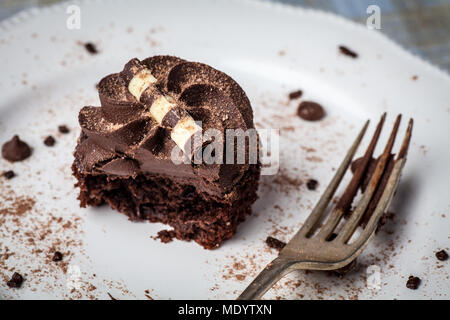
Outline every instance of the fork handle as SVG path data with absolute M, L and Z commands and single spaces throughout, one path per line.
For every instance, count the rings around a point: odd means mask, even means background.
M 296 262 L 291 260 L 287 260 L 282 258 L 277 258 L 270 263 L 265 268 L 244 291 L 236 300 L 255 300 L 259 299 L 279 280 L 287 274 L 293 271 L 293 267 Z

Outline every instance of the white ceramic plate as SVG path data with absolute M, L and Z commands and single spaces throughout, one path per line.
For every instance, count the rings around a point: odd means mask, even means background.
M 42 298 L 109 299 L 108 294 L 119 299 L 235 298 L 264 266 L 276 256 L 276 252 L 266 247 L 263 240 L 270 234 L 286 242 L 298 229 L 330 179 L 365 119 L 377 120 L 383 111 L 390 113 L 387 124 L 391 125 L 397 112 L 415 119 L 413 141 L 401 185 L 391 209 L 397 215 L 371 243 L 359 260 L 359 269 L 342 279 L 320 272 L 294 272 L 267 293 L 266 298 L 309 299 L 450 298 L 449 263 L 437 262 L 435 251 L 449 248 L 449 191 L 450 78 L 444 73 L 406 52 L 377 32 L 326 13 L 252 1 L 111 1 L 81 1 L 81 30 L 67 30 L 67 4 L 28 11 L 0 23 L 0 44 L 0 139 L 2 143 L 17 133 L 34 148 L 33 156 L 24 162 L 12 164 L 0 159 L 1 170 L 15 170 L 19 175 L 11 180 L 1 179 L 0 251 L 3 255 L 0 271 L 4 281 L 16 270 L 27 278 L 21 289 L 8 289 L 3 281 L 0 287 L 0 298 Z M 126 217 L 105 207 L 98 209 L 80 209 L 70 167 L 78 133 L 77 114 L 83 105 L 99 105 L 95 84 L 105 75 L 119 70 L 131 57 L 143 58 L 159 54 L 168 54 L 210 64 L 234 77 L 247 93 L 252 103 L 258 128 L 281 128 L 280 173 L 263 177 L 253 215 L 239 226 L 237 234 L 217 250 L 205 251 L 198 244 L 176 241 L 164 245 L 150 237 L 167 227 L 157 224 L 128 222 Z M 327 118 L 319 123 L 308 123 L 295 116 L 297 102 L 287 103 L 287 93 L 297 89 L 304 90 L 304 98 L 319 102 L 326 108 Z M 303 185 L 280 183 L 290 179 L 305 181 L 310 177 L 321 182 L 317 191 L 310 191 Z M 20 216 L 13 216 L 20 202 L 16 199 L 35 202 L 32 209 Z M 414 291 L 404 287 L 410 274 L 423 278 L 420 288 Z M 341 43 L 360 53 L 357 60 L 339 54 L 337 48 Z M 91 56 L 78 42 L 95 42 L 101 53 Z M 49 133 L 56 137 L 58 143 L 52 148 L 44 146 L 42 141 Z M 54 249 L 64 252 L 63 263 L 49 262 Z M 370 289 L 365 280 L 378 278 L 371 270 L 379 271 L 379 287 Z M 69 135 L 56 133 L 59 124 L 66 124 L 72 129 Z

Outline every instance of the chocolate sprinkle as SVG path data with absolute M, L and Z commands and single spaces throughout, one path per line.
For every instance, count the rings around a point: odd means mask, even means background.
M 11 288 L 20 288 L 22 284 L 23 280 L 23 276 L 16 272 L 15 271 L 11 278 L 7 283 L 7 286 Z
M 316 189 L 318 185 L 318 181 L 314 179 L 309 179 L 306 184 L 306 185 L 309 191 L 310 190 L 316 190 Z
M 279 240 L 275 238 L 268 236 L 265 242 L 269 247 L 277 250 L 280 251 L 286 246 L 286 243 Z
M 69 128 L 65 125 L 62 125 L 58 126 L 58 131 L 61 133 L 66 134 L 70 132 Z
M 53 256 L 52 259 L 52 261 L 57 262 L 62 260 L 63 258 L 63 256 L 61 252 L 57 251 L 56 251 Z
M 296 90 L 298 91 L 291 92 L 289 95 L 289 99 L 292 100 L 300 98 L 303 94 L 303 91 L 301 90 Z
M 413 290 L 419 289 L 418 288 L 421 282 L 421 279 L 417 277 L 413 276 L 409 276 L 407 283 L 406 282 L 406 287 Z
M 13 162 L 25 160 L 27 158 L 31 155 L 31 149 L 28 145 L 28 144 L 21 140 L 20 139 L 18 135 L 15 135 L 11 140 L 3 144 L 2 149 L 2 154 L 3 158 L 9 161 Z
M 54 146 L 55 142 L 56 142 L 54 138 L 52 136 L 48 136 L 44 141 L 44 143 L 45 145 L 50 147 L 53 146 Z
M 11 170 L 4 172 L 3 175 L 7 180 L 8 178 L 8 180 L 13 178 L 15 176 L 15 172 Z
M 97 54 L 98 52 L 97 48 L 96 47 L 93 43 L 89 42 L 84 44 L 85 49 L 91 54 Z
M 302 101 L 298 107 L 297 111 L 297 115 L 301 118 L 308 121 L 316 121 L 320 120 L 325 116 L 325 112 L 323 108 L 320 104 L 314 102 L 308 101 Z
M 347 47 L 343 46 L 339 46 L 339 51 L 343 54 L 352 58 L 357 58 L 358 56 L 358 54 Z
M 448 258 L 449 257 L 446 251 L 444 250 L 440 250 L 442 251 L 436 252 L 436 254 L 435 254 L 438 260 L 442 261 L 446 261 Z

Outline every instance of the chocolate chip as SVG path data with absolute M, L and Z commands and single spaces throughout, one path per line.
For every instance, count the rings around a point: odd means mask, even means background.
M 58 126 L 58 131 L 61 133 L 66 134 L 70 132 L 69 128 L 65 125 L 62 125 Z
M 84 44 L 85 49 L 91 54 L 97 54 L 98 52 L 97 48 L 96 47 L 93 43 L 89 42 Z
M 407 283 L 406 282 L 406 287 L 413 290 L 419 289 L 418 288 L 421 282 L 421 279 L 417 277 L 413 276 L 409 276 Z
M 339 46 L 339 49 L 341 53 L 352 58 L 357 58 L 358 56 L 358 54 L 347 47 L 343 46 Z
M 310 190 L 316 190 L 316 189 L 318 185 L 318 181 L 313 179 L 309 179 L 306 184 L 306 185 L 309 191 Z
M 442 261 L 446 261 L 448 258 L 449 257 L 446 251 L 444 250 L 440 250 L 442 251 L 436 252 L 436 254 L 435 254 L 438 260 Z
M 3 175 L 7 180 L 8 178 L 8 180 L 13 178 L 15 176 L 15 172 L 11 170 L 4 172 Z
M 56 142 L 54 138 L 52 136 L 48 136 L 44 141 L 44 143 L 45 145 L 50 147 L 53 146 L 54 146 L 55 142 Z
M 296 90 L 298 91 L 291 92 L 289 95 L 289 99 L 292 100 L 300 98 L 303 94 L 303 91 L 301 90 Z
M 308 101 L 304 101 L 299 104 L 297 111 L 297 115 L 301 118 L 308 121 L 316 121 L 320 120 L 325 116 L 325 112 L 323 108 L 320 104 L 314 102 Z
M 7 286 L 11 288 L 20 288 L 21 285 L 23 281 L 23 276 L 16 272 L 15 271 L 11 278 L 7 283 Z
M 27 158 L 31 155 L 31 149 L 28 145 L 28 144 L 21 140 L 20 139 L 18 135 L 15 135 L 11 140 L 3 144 L 2 149 L 2 156 L 7 160 L 12 162 L 21 161 Z
M 61 252 L 57 251 L 56 251 L 53 256 L 52 259 L 52 261 L 57 262 L 62 260 L 63 258 L 63 256 Z
M 275 238 L 268 236 L 270 237 L 267 237 L 266 241 L 265 241 L 268 246 L 277 250 L 280 251 L 286 246 L 286 243 L 279 240 Z

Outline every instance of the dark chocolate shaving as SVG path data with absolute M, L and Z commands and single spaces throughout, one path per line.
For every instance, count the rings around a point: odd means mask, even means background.
M 87 53 L 93 54 L 93 55 L 98 53 L 98 51 L 96 47 L 93 43 L 89 42 L 84 44 L 85 49 L 89 52 Z
M 348 56 L 352 58 L 357 58 L 358 56 L 358 54 L 352 50 L 345 46 L 339 46 L 339 51 L 344 55 Z
M 298 99 L 303 95 L 303 91 L 301 90 L 296 90 L 298 91 L 294 91 L 290 93 L 289 94 L 289 100 L 293 100 Z

